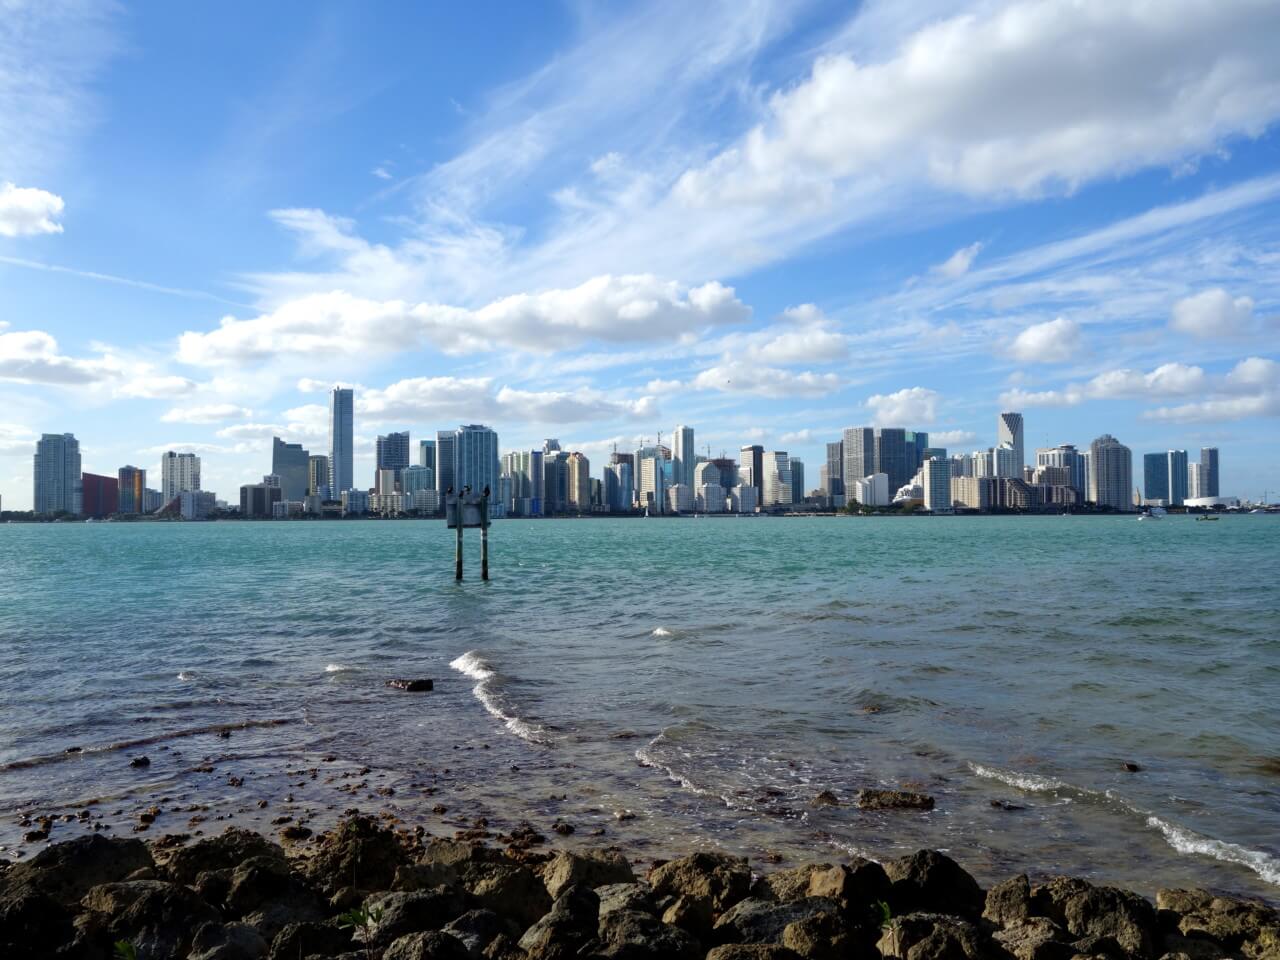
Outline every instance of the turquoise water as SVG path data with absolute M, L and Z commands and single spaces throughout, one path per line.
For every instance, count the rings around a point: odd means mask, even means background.
M 947 850 L 987 880 L 1021 870 L 1089 875 L 1149 891 L 1160 885 L 1206 885 L 1276 898 L 1280 889 L 1280 624 L 1280 520 L 1245 515 L 1202 524 L 1187 518 L 1019 518 L 594 520 L 497 523 L 493 529 L 493 581 L 481 584 L 473 552 L 464 584 L 452 581 L 452 536 L 437 522 L 0 525 L 0 845 L 21 851 L 22 815 L 72 813 L 93 797 L 104 821 L 124 831 L 139 806 L 208 806 L 201 816 L 263 823 L 283 813 L 319 825 L 351 806 L 386 808 L 442 833 L 482 815 L 497 829 L 527 817 L 545 831 L 557 816 L 645 857 L 705 844 L 786 862 L 858 852 L 883 858 L 925 845 Z M 933 813 L 872 813 L 811 805 L 820 789 L 849 800 L 860 787 L 907 785 L 936 796 Z M 432 694 L 398 694 L 383 687 L 388 676 L 435 677 Z M 156 830 L 209 829 L 174 811 Z M 127 764 L 142 753 L 152 761 L 143 771 Z M 58 823 L 54 839 L 82 828 Z

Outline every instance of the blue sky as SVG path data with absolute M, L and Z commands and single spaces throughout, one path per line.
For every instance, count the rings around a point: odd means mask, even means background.
M 325 392 L 334 381 L 357 385 L 357 480 L 371 482 L 373 437 L 398 428 L 422 437 L 465 421 L 492 423 L 507 450 L 555 436 L 601 465 L 609 451 L 689 423 L 714 454 L 754 441 L 805 458 L 815 486 L 824 443 L 847 425 L 880 424 L 927 430 L 953 451 L 990 446 L 1001 408 L 1024 412 L 1028 448 L 1115 434 L 1135 452 L 1219 445 L 1225 494 L 1280 490 L 1280 138 L 1280 7 L 1269 0 L 789 3 L 515 4 L 125 4 L 7 0 L 0 18 L 0 491 L 7 509 L 29 506 L 32 441 L 41 432 L 75 432 L 89 472 L 156 466 L 165 448 L 201 452 L 206 486 L 225 498 L 269 469 L 272 434 L 326 451 Z

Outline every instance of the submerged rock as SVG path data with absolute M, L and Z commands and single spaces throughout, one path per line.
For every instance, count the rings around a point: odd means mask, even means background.
M 386 681 L 385 686 L 389 688 L 410 692 L 424 692 L 433 691 L 434 683 L 432 679 L 420 678 L 415 679 L 395 678 Z
M 893 809 L 932 810 L 935 804 L 934 797 L 919 792 L 873 789 L 863 789 L 857 793 L 857 806 L 862 810 L 889 810 Z

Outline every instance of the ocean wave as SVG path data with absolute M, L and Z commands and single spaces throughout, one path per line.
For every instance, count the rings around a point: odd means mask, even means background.
M 188 682 L 193 681 L 197 678 L 195 673 L 190 671 L 181 671 L 176 675 L 176 679 L 183 682 Z
M 1221 861 L 1247 867 L 1268 883 L 1280 886 L 1280 858 L 1236 844 L 1201 835 L 1189 829 L 1169 822 L 1154 815 L 1149 815 L 1146 820 L 1147 825 L 1159 831 L 1170 845 L 1180 853 L 1205 856 Z
M 334 663 L 326 664 L 324 671 L 331 674 L 334 673 L 347 672 L 354 669 L 345 665 Z
M 1015 771 L 1008 771 L 970 762 L 969 767 L 977 776 L 998 781 L 1025 791 L 1042 793 L 1068 791 L 1088 794 L 1093 792 L 1074 787 L 1060 779 Z
M 477 651 L 469 651 L 449 662 L 451 668 L 476 681 L 472 691 L 487 712 L 504 723 L 505 727 L 515 735 L 531 743 L 542 745 L 552 744 L 556 741 L 543 726 L 521 716 L 506 698 L 503 689 L 506 679 Z
M 673 636 L 673 632 L 664 627 L 660 626 L 651 631 L 651 636 L 658 638 L 668 638 Z

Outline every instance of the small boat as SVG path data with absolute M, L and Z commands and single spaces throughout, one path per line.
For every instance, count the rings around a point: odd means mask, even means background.
M 1202 521 L 1216 521 L 1220 519 L 1219 517 L 1210 515 L 1201 515 L 1196 518 L 1197 522 Z
M 1263 508 L 1255 508 L 1250 511 L 1251 514 L 1265 514 L 1266 512 Z
M 1142 513 L 1136 518 L 1140 521 L 1147 520 L 1158 520 L 1163 519 L 1162 514 L 1148 513 Z

